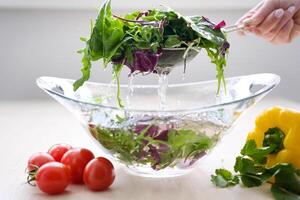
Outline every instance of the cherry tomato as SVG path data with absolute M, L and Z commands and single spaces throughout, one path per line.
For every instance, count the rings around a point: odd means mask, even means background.
M 84 169 L 88 162 L 94 158 L 94 157 L 93 153 L 89 150 L 84 148 L 73 148 L 75 149 L 71 149 L 64 154 L 61 160 L 61 163 L 66 164 L 64 165 L 70 166 L 72 174 L 72 182 L 78 184 L 83 182 L 83 173 Z
M 48 153 L 56 160 L 54 161 L 60 162 L 62 157 L 66 152 L 72 148 L 72 146 L 68 144 L 60 143 L 62 144 L 56 144 L 51 147 L 48 151 Z
M 108 189 L 109 187 L 113 182 L 115 178 L 115 174 L 113 164 L 107 159 L 102 157 L 98 157 L 90 161 L 84 169 L 83 180 L 86 186 L 90 189 L 95 191 L 99 191 Z
M 28 171 L 32 171 L 36 169 L 36 165 L 38 167 L 40 167 L 45 164 L 49 162 L 55 161 L 53 157 L 49 154 L 47 153 L 39 152 L 34 154 L 29 158 L 27 167 Z
M 64 192 L 67 187 L 70 183 L 71 179 L 71 172 L 70 168 L 63 164 L 58 162 L 49 162 L 44 165 L 38 169 L 36 176 L 36 184 L 40 190 L 46 193 L 51 194 L 58 194 Z

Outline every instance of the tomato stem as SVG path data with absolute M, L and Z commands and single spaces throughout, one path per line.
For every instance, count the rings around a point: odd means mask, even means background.
M 36 180 L 36 175 L 39 168 L 37 165 L 35 165 L 31 164 L 31 168 L 32 166 L 33 168 L 34 169 L 29 171 L 28 168 L 26 169 L 27 177 L 27 183 L 32 186 L 36 186 L 37 185 L 33 182 Z

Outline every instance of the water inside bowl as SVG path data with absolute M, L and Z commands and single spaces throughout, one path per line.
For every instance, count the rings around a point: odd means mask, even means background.
M 196 162 L 206 155 L 217 143 L 223 134 L 227 131 L 242 112 L 257 102 L 277 85 L 281 79 L 276 75 L 272 74 L 257 74 L 246 76 L 227 78 L 227 91 L 222 91 L 220 95 L 216 95 L 217 85 L 216 81 L 210 81 L 182 84 L 173 84 L 166 87 L 166 96 L 164 108 L 161 107 L 161 98 L 157 91 L 160 86 L 154 85 L 137 85 L 131 86 L 125 85 L 121 86 L 121 98 L 125 100 L 125 108 L 119 108 L 115 100 L 116 86 L 111 84 L 103 84 L 88 82 L 76 92 L 73 91 L 73 80 L 50 77 L 42 77 L 37 80 L 38 85 L 45 91 L 76 115 L 92 137 L 107 156 L 125 165 L 133 173 L 141 176 L 164 177 L 182 175 L 194 167 Z

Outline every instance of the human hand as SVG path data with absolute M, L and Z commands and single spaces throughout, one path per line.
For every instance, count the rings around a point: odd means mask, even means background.
M 248 12 L 241 18 L 237 22 L 237 26 L 244 26 L 244 30 L 239 32 L 242 36 L 246 32 L 250 32 L 271 42 L 275 44 L 280 44 L 289 43 L 295 38 L 300 35 L 300 0 L 264 0 L 255 7 Z

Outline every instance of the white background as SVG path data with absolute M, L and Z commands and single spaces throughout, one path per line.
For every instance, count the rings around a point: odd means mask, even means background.
M 28 157 L 34 152 L 47 150 L 52 144 L 64 142 L 92 149 L 96 156 L 101 155 L 98 148 L 86 135 L 83 129 L 71 114 L 56 102 L 47 102 L 50 98 L 39 89 L 34 82 L 36 78 L 43 75 L 73 78 L 78 78 L 80 74 L 80 55 L 76 54 L 76 50 L 83 47 L 78 37 L 87 35 L 89 31 L 89 20 L 97 15 L 96 7 L 100 4 L 97 0 L 0 0 L 0 144 L 0 157 L 3 158 L 0 167 L 1 180 L 0 185 L 0 199 L 24 200 L 73 199 L 157 199 L 247 199 L 272 199 L 268 184 L 258 188 L 247 189 L 239 187 L 223 190 L 215 188 L 209 181 L 212 170 L 223 166 L 231 168 L 247 134 L 253 127 L 255 118 L 263 109 L 276 105 L 291 107 L 300 110 L 300 104 L 281 99 L 287 98 L 300 101 L 299 88 L 300 78 L 300 38 L 291 45 L 279 46 L 274 46 L 252 36 L 240 37 L 233 33 L 228 36 L 231 46 L 226 76 L 233 76 L 264 72 L 272 72 L 281 75 L 282 79 L 281 85 L 268 96 L 277 96 L 281 98 L 265 99 L 247 113 L 243 115 L 229 135 L 223 139 L 223 143 L 212 152 L 210 157 L 203 162 L 199 169 L 187 176 L 174 179 L 152 180 L 130 176 L 118 169 L 116 181 L 109 192 L 93 193 L 82 187 L 72 185 L 65 194 L 56 197 L 44 195 L 36 189 L 25 184 L 25 175 L 24 170 Z M 166 4 L 186 14 L 197 14 L 206 16 L 216 21 L 226 20 L 228 24 L 232 24 L 258 1 L 253 0 L 169 0 Z M 215 70 L 203 51 L 199 57 L 189 64 L 185 81 L 195 81 L 211 79 L 215 78 Z M 157 1 L 147 0 L 113 0 L 114 13 L 123 13 L 141 7 L 145 8 L 153 4 L 158 5 Z M 99 63 L 94 66 L 92 80 L 107 83 L 110 79 L 110 71 L 103 72 Z M 180 77 L 182 69 L 178 69 L 170 74 L 170 82 L 183 82 Z M 153 75 L 136 80 L 140 82 L 155 83 L 156 79 Z M 125 84 L 127 72 L 124 72 L 122 77 Z
M 86 36 L 89 32 L 89 20 L 97 15 L 97 8 L 100 2 L 95 0 L 0 0 L 0 100 L 16 100 L 47 99 L 48 97 L 38 89 L 34 82 L 36 78 L 43 75 L 63 77 L 76 79 L 80 76 L 81 56 L 75 52 L 84 46 L 79 40 L 79 36 Z M 299 88 L 300 64 L 300 39 L 296 40 L 293 44 L 281 46 L 275 46 L 253 36 L 241 37 L 233 33 L 228 36 L 231 46 L 226 73 L 227 77 L 254 73 L 267 72 L 277 73 L 283 78 L 280 86 L 270 95 L 289 98 L 300 102 Z M 258 2 L 250 0 L 239 1 L 233 0 L 186 0 L 182 1 L 176 0 L 171 0 L 162 2 L 186 14 L 197 14 L 206 16 L 216 21 L 226 20 L 227 24 L 231 25 L 250 8 Z M 215 68 L 209 61 L 204 51 L 188 65 L 187 76 L 184 81 L 180 79 L 182 69 L 175 70 L 170 76 L 170 82 L 180 82 L 206 80 L 215 78 Z M 153 5 L 157 5 L 163 1 L 137 0 L 113 0 L 114 13 L 124 13 L 141 7 L 146 8 Z M 110 71 L 103 72 L 99 63 L 94 64 L 92 80 L 107 83 L 110 79 Z M 137 82 L 156 83 L 156 76 L 147 76 L 149 77 L 138 78 Z M 126 83 L 128 70 L 123 74 L 123 83 Z
M 226 8 L 235 9 L 248 8 L 254 5 L 260 1 L 258 0 L 246 0 L 242 1 L 230 0 L 183 0 L 147 0 L 143 1 L 137 0 L 113 0 L 113 7 L 116 9 L 134 9 L 147 8 L 161 4 L 169 5 L 174 8 L 193 9 L 197 8 L 202 9 L 221 9 Z M 80 9 L 89 9 L 97 7 L 101 4 L 100 0 L 63 0 L 65 1 L 57 0 L 1 0 L 0 6 L 4 8 L 34 8 L 69 9 L 75 8 Z

